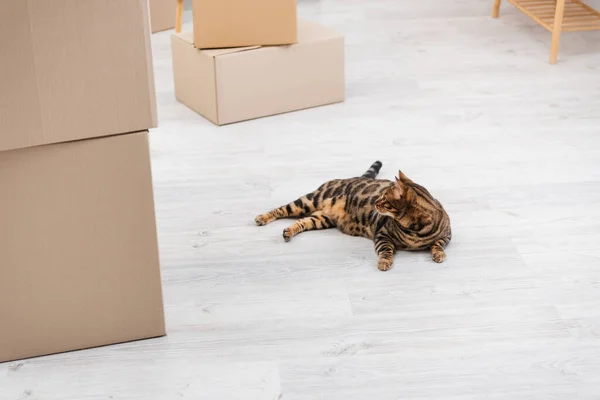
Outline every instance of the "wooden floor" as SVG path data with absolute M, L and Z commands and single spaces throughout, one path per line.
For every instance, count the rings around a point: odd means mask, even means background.
M 0 400 L 172 399 L 243 400 L 541 399 L 600 399 L 600 32 L 564 34 L 558 65 L 547 65 L 551 35 L 505 3 L 499 21 L 489 18 L 493 1 L 475 0 L 299 0 L 299 15 L 344 31 L 347 39 L 347 102 L 340 104 L 218 128 L 174 100 L 168 32 L 153 35 L 160 125 L 151 135 L 153 168 L 169 337 L 0 365 Z M 334 230 L 304 233 L 285 244 L 281 236 L 286 220 L 261 228 L 254 226 L 253 216 L 298 197 L 328 179 L 359 175 L 376 159 L 383 161 L 382 177 L 390 179 L 399 168 L 432 191 L 448 209 L 455 234 L 444 265 L 433 264 L 428 253 L 397 253 L 394 270 L 379 273 L 373 246 L 367 239 L 347 237 Z

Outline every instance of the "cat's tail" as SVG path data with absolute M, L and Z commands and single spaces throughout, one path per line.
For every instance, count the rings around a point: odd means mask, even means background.
M 375 161 L 371 166 L 362 176 L 363 178 L 367 178 L 374 179 L 376 178 L 383 164 L 379 161 Z

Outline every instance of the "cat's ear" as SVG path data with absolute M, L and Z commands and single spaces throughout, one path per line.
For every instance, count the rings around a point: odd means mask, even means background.
M 399 169 L 398 176 L 397 180 L 398 179 L 403 182 L 407 183 L 411 183 L 412 181 L 400 170 Z
M 394 189 L 394 197 L 398 200 L 403 199 L 411 205 L 416 199 L 417 195 L 415 191 L 407 184 L 413 182 L 408 178 L 399 170 L 399 175 L 400 176 L 396 177 Z
M 394 189 L 393 191 L 394 197 L 397 201 L 398 200 L 405 196 L 406 191 L 406 187 L 404 183 L 398 178 L 396 178 L 395 183 Z

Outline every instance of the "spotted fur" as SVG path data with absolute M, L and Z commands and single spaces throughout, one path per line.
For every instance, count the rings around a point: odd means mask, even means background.
M 444 250 L 451 239 L 451 229 L 449 217 L 440 203 L 430 194 L 428 190 L 412 181 L 400 171 L 395 181 L 375 179 L 382 165 L 378 160 L 361 177 L 346 179 L 338 179 L 327 182 L 314 191 L 288 204 L 256 217 L 256 224 L 261 226 L 281 218 L 298 218 L 298 220 L 283 231 L 283 236 L 286 242 L 291 240 L 293 236 L 308 230 L 325 229 L 336 227 L 344 233 L 354 236 L 360 236 L 373 239 L 378 256 L 378 268 L 383 271 L 391 269 L 395 250 L 430 250 L 434 262 L 442 263 L 446 257 Z

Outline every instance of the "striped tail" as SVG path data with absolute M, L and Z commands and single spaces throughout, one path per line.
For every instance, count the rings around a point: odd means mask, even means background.
M 367 178 L 374 179 L 376 178 L 383 164 L 379 161 L 375 161 L 372 165 L 362 176 L 363 178 Z

